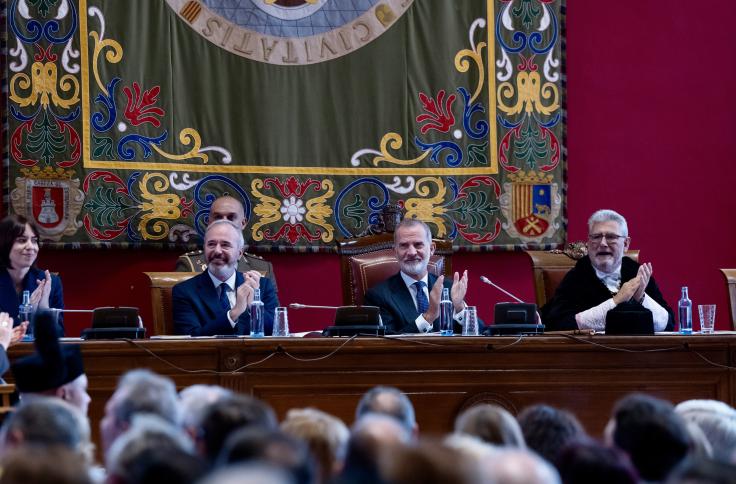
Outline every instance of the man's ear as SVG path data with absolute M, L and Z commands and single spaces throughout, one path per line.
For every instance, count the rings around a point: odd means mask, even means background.
M 630 246 L 631 238 L 627 236 L 624 240 L 624 251 L 628 251 Z
M 430 256 L 434 255 L 436 247 L 435 241 L 434 243 L 433 240 L 430 244 Z

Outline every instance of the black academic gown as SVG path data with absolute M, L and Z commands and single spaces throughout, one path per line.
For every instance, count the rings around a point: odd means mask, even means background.
M 541 316 L 547 331 L 571 330 L 579 328 L 575 319 L 576 314 L 596 306 L 611 298 L 611 291 L 598 279 L 589 257 L 586 256 L 578 261 L 576 265 L 568 272 L 558 287 L 553 297 L 541 310 Z M 651 277 L 645 290 L 646 294 L 667 310 L 669 316 L 666 331 L 674 330 L 674 314 L 662 295 L 653 277 Z M 631 258 L 624 257 L 622 261 L 621 274 L 622 284 L 636 277 L 640 265 Z

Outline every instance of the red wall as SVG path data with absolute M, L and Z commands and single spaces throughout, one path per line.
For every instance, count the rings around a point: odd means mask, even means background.
M 717 329 L 730 327 L 726 289 L 719 267 L 736 267 L 736 222 L 736 200 L 731 191 L 736 180 L 736 46 L 727 27 L 736 23 L 736 1 L 716 0 L 707 3 L 708 16 L 696 10 L 692 1 L 638 2 L 630 9 L 590 0 L 568 0 L 567 34 L 568 180 L 569 240 L 579 240 L 586 236 L 585 220 L 593 210 L 606 207 L 621 211 L 629 220 L 632 247 L 642 250 L 641 259 L 653 263 L 655 276 L 671 305 L 676 303 L 681 285 L 689 285 L 693 303 L 718 303 Z M 147 285 L 140 272 L 172 269 L 177 253 L 147 250 L 107 250 L 59 251 L 44 249 L 39 264 L 62 273 L 68 308 L 80 308 L 107 305 L 133 305 L 141 307 L 145 321 L 150 322 L 150 303 Z M 296 302 L 331 305 L 340 303 L 339 263 L 336 256 L 320 254 L 268 254 L 276 269 L 282 303 Z M 472 272 L 468 301 L 479 306 L 481 317 L 490 321 L 493 303 L 506 299 L 476 279 L 483 273 L 524 299 L 534 299 L 530 265 L 523 253 L 456 254 L 453 266 Z M 319 329 L 327 323 L 332 314 L 307 310 L 290 314 L 293 330 Z M 68 334 L 75 335 L 89 322 L 82 316 L 67 317 Z

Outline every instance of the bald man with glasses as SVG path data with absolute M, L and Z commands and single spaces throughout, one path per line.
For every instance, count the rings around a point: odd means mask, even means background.
M 655 331 L 670 331 L 674 329 L 674 314 L 663 297 L 652 275 L 652 267 L 650 263 L 639 264 L 624 254 L 631 243 L 625 218 L 613 210 L 599 210 L 592 215 L 588 222 L 589 234 L 587 244 L 588 256 L 580 259 L 561 282 L 553 298 L 541 309 L 542 319 L 548 331 L 582 329 L 605 330 L 606 313 L 624 303 L 633 302 L 652 312 Z

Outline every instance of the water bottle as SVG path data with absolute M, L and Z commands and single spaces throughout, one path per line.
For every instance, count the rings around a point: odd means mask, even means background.
M 264 337 L 264 306 L 260 294 L 260 289 L 256 287 L 253 300 L 250 306 L 250 337 Z
M 688 286 L 683 286 L 681 292 L 681 297 L 678 303 L 679 329 L 681 334 L 692 334 L 692 302 L 688 296 Z
M 30 291 L 24 289 L 22 296 L 22 302 L 19 308 L 18 315 L 19 323 L 27 321 L 29 322 L 23 341 L 34 341 L 33 330 L 33 307 L 30 301 Z
M 440 334 L 443 336 L 453 336 L 453 321 L 454 309 L 452 301 L 451 301 L 448 288 L 443 288 L 440 304 Z

